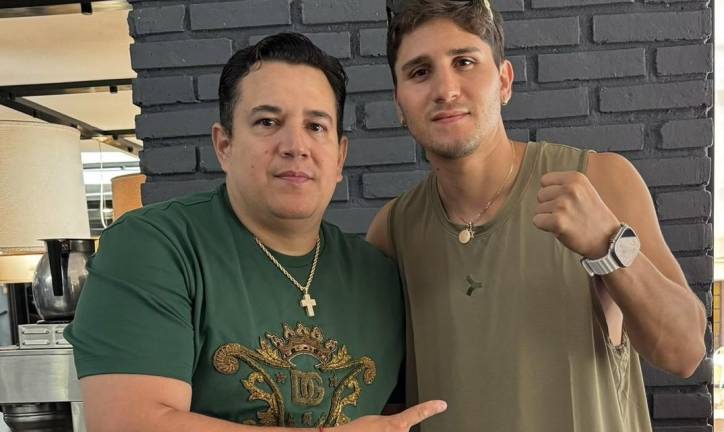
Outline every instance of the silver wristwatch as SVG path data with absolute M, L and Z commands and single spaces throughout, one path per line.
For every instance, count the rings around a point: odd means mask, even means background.
M 616 234 L 611 238 L 609 248 L 607 253 L 604 257 L 597 259 L 583 258 L 581 261 L 582 266 L 591 277 L 598 275 L 606 275 L 620 268 L 624 268 L 630 266 L 640 251 L 640 242 L 634 230 L 629 226 L 622 223 Z

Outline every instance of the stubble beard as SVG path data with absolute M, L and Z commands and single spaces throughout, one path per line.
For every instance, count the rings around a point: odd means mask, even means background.
M 481 142 L 482 136 L 480 129 L 476 128 L 474 133 L 470 137 L 449 142 L 436 141 L 430 137 L 421 137 L 417 141 L 427 153 L 433 154 L 443 159 L 452 160 L 460 159 L 468 156 L 474 153 L 479 147 Z

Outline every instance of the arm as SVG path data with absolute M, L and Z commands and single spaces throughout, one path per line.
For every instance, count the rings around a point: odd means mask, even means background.
M 548 173 L 541 178 L 540 203 L 533 221 L 540 228 L 553 233 L 568 248 L 585 257 L 597 258 L 606 254 L 609 240 L 622 221 L 633 227 L 641 242 L 641 252 L 632 265 L 596 279 L 595 283 L 612 340 L 619 342 L 624 325 L 635 349 L 655 366 L 684 377 L 692 375 L 705 354 L 704 335 L 706 319 L 702 305 L 690 289 L 678 264 L 664 241 L 648 189 L 634 167 L 623 157 L 613 154 L 592 154 L 589 159 L 589 168 L 586 176 L 576 172 Z
M 81 379 L 87 430 L 94 432 L 271 432 L 293 431 L 318 432 L 318 428 L 294 428 L 247 426 L 190 412 L 192 390 L 188 383 L 176 379 L 145 375 L 129 375 L 112 374 L 91 376 Z M 399 414 L 387 417 L 377 416 L 366 416 L 338 428 L 330 428 L 325 430 L 340 432 L 365 432 L 370 431 L 393 432 L 406 432 L 414 425 L 437 413 L 444 411 L 445 405 L 439 401 L 430 401 L 411 408 Z
M 371 224 L 368 230 L 366 238 L 367 241 L 379 249 L 389 257 L 396 260 L 396 254 L 395 249 L 389 234 L 389 218 L 390 210 L 395 201 L 394 199 L 385 204 L 376 215 Z

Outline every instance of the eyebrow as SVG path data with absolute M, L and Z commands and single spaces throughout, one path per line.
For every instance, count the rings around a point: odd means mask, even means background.
M 268 112 L 276 114 L 279 114 L 283 111 L 279 107 L 271 105 L 260 105 L 251 109 L 251 110 L 250 114 L 254 114 L 262 112 Z
M 427 63 L 431 61 L 431 57 L 427 55 L 420 55 L 407 62 L 402 66 L 401 70 L 404 72 L 412 68 L 421 64 Z M 482 52 L 478 47 L 471 46 L 467 47 L 453 49 L 448 51 L 447 55 L 451 57 L 463 54 L 476 53 Z
M 266 113 L 281 114 L 282 110 L 280 107 L 272 105 L 263 104 L 252 108 L 250 114 L 253 115 L 259 113 Z M 324 111 L 320 110 L 305 110 L 304 114 L 309 116 L 328 119 L 331 122 L 333 122 L 333 117 L 328 113 Z

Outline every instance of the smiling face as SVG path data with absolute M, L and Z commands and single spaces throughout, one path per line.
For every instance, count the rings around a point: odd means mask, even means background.
M 337 182 L 341 180 L 347 145 L 346 136 L 340 140 L 337 134 L 336 101 L 332 88 L 321 70 L 305 65 L 295 65 L 279 61 L 263 61 L 253 66 L 251 70 L 241 81 L 238 89 L 240 96 L 233 113 L 233 132 L 230 137 L 219 124 L 215 125 L 213 131 L 214 144 L 221 166 L 226 173 L 227 186 L 233 205 L 258 218 L 271 218 L 291 220 L 308 219 L 317 223 L 330 201 Z
M 428 152 L 447 159 L 457 159 L 474 153 L 485 139 L 504 131 L 500 112 L 501 102 L 509 100 L 513 75 L 509 61 L 503 61 L 500 67 L 496 66 L 491 47 L 477 36 L 464 30 L 449 19 L 439 18 L 428 21 L 404 36 L 400 45 L 395 66 L 397 85 L 395 92 L 396 101 L 412 135 Z

